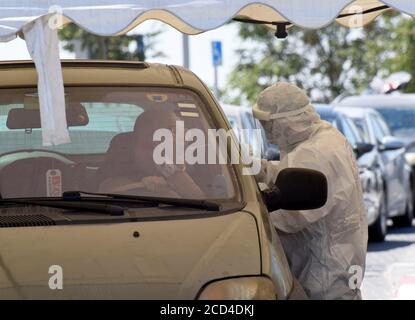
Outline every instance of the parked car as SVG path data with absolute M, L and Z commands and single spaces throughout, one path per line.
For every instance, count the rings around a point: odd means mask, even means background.
M 221 106 L 224 112 L 236 134 L 240 142 L 251 147 L 251 152 L 256 155 L 261 156 L 261 158 L 269 160 L 279 160 L 279 151 L 276 145 L 270 143 L 268 140 L 264 129 L 259 121 L 253 117 L 252 110 L 251 108 L 222 104 Z M 259 134 L 255 134 L 255 130 L 259 130 Z
M 191 72 L 180 67 L 136 62 L 62 61 L 65 89 L 66 111 L 71 143 L 55 146 L 43 146 L 42 141 L 36 72 L 33 62 L 1 62 L 0 65 L 0 216 L 0 299 L 20 298 L 33 299 L 49 298 L 210 299 L 290 299 L 307 298 L 292 275 L 276 231 L 270 224 L 266 206 L 253 176 L 244 173 L 245 165 L 241 163 L 217 163 L 155 164 L 155 147 L 158 143 L 159 131 L 152 132 L 161 122 L 170 124 L 173 118 L 176 127 L 164 127 L 162 132 L 176 136 L 171 141 L 178 149 L 181 126 L 198 136 L 206 137 L 208 130 L 232 129 L 209 89 Z M 285 198 L 280 208 L 312 209 L 321 207 L 327 199 L 327 181 L 321 173 L 300 169 L 286 169 L 283 179 L 277 179 L 274 199 Z M 212 145 L 202 140 L 196 147 L 208 148 Z M 195 146 L 194 142 L 186 139 L 186 147 Z M 112 193 L 105 193 L 106 188 L 117 189 Z M 194 155 L 194 149 L 189 149 L 188 156 Z M 280 191 L 290 197 L 282 197 Z
M 362 107 L 363 108 L 372 108 L 379 112 L 389 127 L 393 135 L 403 140 L 406 147 L 406 158 L 412 169 L 414 175 L 415 173 L 415 94 L 383 94 L 379 95 L 367 95 L 346 97 L 339 102 L 339 105 Z
M 340 110 L 336 109 L 329 105 L 315 104 L 316 111 L 320 114 L 321 119 L 330 123 L 338 129 L 349 141 L 355 152 L 359 169 L 359 174 L 362 185 L 364 201 L 366 209 L 369 228 L 369 239 L 373 241 L 383 241 L 387 233 L 387 213 L 384 198 L 384 189 L 383 185 L 382 174 L 376 153 L 372 144 L 365 142 L 352 119 Z
M 402 139 L 407 143 L 415 141 L 415 94 L 384 94 L 378 95 L 370 95 L 352 96 L 344 98 L 338 102 L 339 106 L 357 107 L 364 108 L 370 108 L 374 109 L 380 113 L 389 127 L 393 135 Z
M 337 108 L 345 113 L 352 119 L 363 136 L 366 142 L 375 145 L 374 152 L 382 172 L 383 183 L 386 196 L 385 198 L 388 215 L 397 226 L 407 226 L 412 225 L 413 215 L 413 178 L 411 168 L 405 158 L 405 152 L 404 143 L 401 139 L 394 137 L 381 115 L 375 110 L 370 108 L 348 107 L 343 106 Z

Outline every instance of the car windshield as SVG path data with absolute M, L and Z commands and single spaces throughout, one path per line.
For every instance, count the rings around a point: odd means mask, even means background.
M 405 136 L 410 135 L 415 136 L 415 107 L 413 108 L 378 108 L 377 110 L 383 117 L 387 123 L 393 134 L 399 136 Z
M 60 197 L 64 191 L 78 190 L 92 192 L 192 199 L 204 199 L 229 200 L 238 197 L 234 173 L 230 165 L 207 160 L 209 143 L 204 140 L 215 127 L 200 98 L 190 90 L 168 88 L 122 87 L 65 87 L 66 114 L 71 142 L 56 146 L 42 146 L 39 105 L 36 89 L 1 89 L 0 102 L 0 191 L 3 198 L 43 197 Z
M 321 114 L 320 112 L 320 118 L 325 121 L 330 122 L 328 123 L 334 124 L 336 120 L 336 118 L 330 114 L 322 112 Z

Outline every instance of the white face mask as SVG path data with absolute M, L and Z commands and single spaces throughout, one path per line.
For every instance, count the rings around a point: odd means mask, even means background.
M 265 128 L 268 137 L 271 143 L 277 144 L 281 150 L 289 152 L 289 149 L 295 147 L 295 145 L 308 139 L 312 133 L 316 130 L 316 125 L 321 122 L 318 114 L 313 110 L 311 109 L 296 116 L 280 118 L 267 122 Z

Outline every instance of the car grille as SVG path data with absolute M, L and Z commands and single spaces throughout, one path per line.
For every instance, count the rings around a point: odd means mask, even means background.
M 0 215 L 0 228 L 6 228 L 27 227 L 48 226 L 55 225 L 55 221 L 46 216 L 38 214 L 40 215 Z

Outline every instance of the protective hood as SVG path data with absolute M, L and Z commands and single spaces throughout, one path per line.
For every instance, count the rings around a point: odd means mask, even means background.
M 289 83 L 280 82 L 266 89 L 259 95 L 257 103 L 254 107 L 253 112 L 254 116 L 261 121 L 270 142 L 278 145 L 282 154 L 285 154 L 294 148 L 300 143 L 309 139 L 318 129 L 326 126 L 325 122 L 321 121 L 305 92 L 299 88 Z

